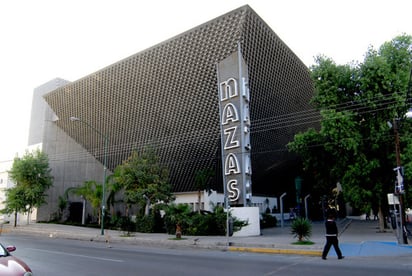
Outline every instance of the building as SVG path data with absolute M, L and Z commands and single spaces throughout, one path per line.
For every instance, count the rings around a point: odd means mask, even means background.
M 6 190 L 10 188 L 14 185 L 9 176 L 8 172 L 11 168 L 12 166 L 12 162 L 13 161 L 9 160 L 7 161 L 1 161 L 0 164 L 0 210 L 5 208 L 5 204 L 4 203 L 6 199 Z M 2 223 L 10 220 L 10 216 L 5 214 L 1 214 L 0 217 L 0 223 Z
M 58 197 L 62 195 L 67 188 L 81 185 L 84 181 L 94 179 L 102 182 L 104 157 L 107 157 L 107 167 L 110 172 L 131 154 L 132 150 L 149 146 L 155 149 L 161 161 L 170 171 L 170 180 L 176 195 L 186 196 L 195 192 L 194 175 L 197 171 L 207 168 L 216 171 L 210 182 L 210 189 L 221 194 L 223 190 L 221 137 L 217 72 L 217 64 L 238 50 L 248 67 L 250 95 L 250 132 L 253 193 L 252 204 L 259 200 L 262 208 L 270 197 L 269 208 L 278 207 L 275 198 L 287 183 L 293 186 L 296 160 L 286 149 L 286 145 L 297 132 L 316 125 L 317 118 L 306 116 L 305 111 L 312 110 L 309 101 L 313 94 L 313 87 L 307 67 L 249 6 L 243 6 L 170 39 L 73 82 L 65 83 L 58 87 L 47 87 L 48 93 L 42 93 L 43 108 L 39 105 L 33 105 L 32 124 L 42 125 L 31 129 L 34 133 L 31 143 L 42 143 L 42 148 L 49 156 L 51 169 L 54 176 L 54 187 L 49 191 L 48 204 L 38 209 L 38 221 L 49 220 L 57 210 Z M 85 124 L 71 122 L 70 117 L 80 118 Z M 222 197 L 217 196 L 215 204 L 222 204 Z M 105 140 L 109 142 L 105 153 Z

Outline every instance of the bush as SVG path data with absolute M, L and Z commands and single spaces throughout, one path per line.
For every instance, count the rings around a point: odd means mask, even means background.
M 277 223 L 277 219 L 276 217 L 271 215 L 268 213 L 263 213 L 262 215 L 261 213 L 260 227 L 261 229 L 265 228 L 276 227 Z
M 142 215 L 136 216 L 136 230 L 137 232 L 146 233 L 152 233 L 154 228 L 154 218 L 152 214 L 146 215 L 148 216 Z
M 140 215 L 136 217 L 136 230 L 137 232 L 146 233 L 164 233 L 165 231 L 164 226 L 164 222 L 160 214 L 160 211 L 156 209 L 152 209 L 151 213 L 150 214 L 146 216 L 144 215 Z
M 188 205 L 184 204 L 179 204 L 177 205 L 171 205 L 166 209 L 165 222 L 167 233 L 171 234 L 175 234 L 176 230 L 176 225 L 179 224 L 183 235 L 195 235 L 199 236 L 212 235 L 226 235 L 226 223 L 227 215 L 223 207 L 216 207 L 213 212 L 202 211 L 201 213 L 191 211 Z M 234 231 L 238 231 L 248 223 L 234 218 L 233 223 Z
M 185 204 L 172 204 L 168 206 L 166 206 L 165 211 L 166 213 L 164 217 L 164 221 L 166 230 L 167 233 L 171 234 L 175 234 L 176 230 L 176 226 L 179 225 L 183 231 L 183 235 L 188 228 L 190 217 L 191 209 L 190 211 L 189 205 Z
M 109 222 L 107 226 L 112 229 L 116 229 L 116 230 L 120 229 L 122 231 L 130 232 L 134 232 L 135 230 L 135 225 L 128 216 L 114 216 L 112 217 L 111 217 Z
M 291 229 L 291 233 L 294 234 L 294 237 L 298 237 L 299 242 L 300 241 L 303 241 L 303 238 L 307 239 L 311 236 L 312 232 L 312 225 L 310 221 L 305 218 L 303 218 L 299 217 L 292 222 Z

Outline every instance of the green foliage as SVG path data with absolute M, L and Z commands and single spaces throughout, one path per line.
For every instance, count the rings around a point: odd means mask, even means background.
M 223 208 L 219 206 L 215 208 L 213 212 L 202 212 L 200 213 L 191 211 L 189 205 L 185 204 L 172 204 L 166 209 L 165 222 L 166 229 L 169 234 L 175 234 L 176 225 L 180 225 L 182 230 L 182 235 L 226 235 L 226 225 L 227 215 Z M 233 232 L 239 231 L 243 227 L 247 225 L 247 222 L 233 218 Z
M 401 155 L 402 163 L 404 166 L 405 178 L 405 191 L 406 189 L 404 200 L 404 204 L 406 208 L 412 208 L 412 151 L 412 143 L 407 141 L 412 138 L 412 128 L 411 124 L 412 124 L 411 120 L 407 120 L 402 123 L 401 131 L 401 145 L 403 145 L 401 148 Z
M 304 237 L 306 239 L 310 238 L 310 237 L 312 233 L 312 225 L 310 221 L 305 218 L 299 217 L 292 222 L 291 227 L 291 234 L 295 235 L 293 236 L 298 238 L 299 241 L 303 241 Z
M 126 204 L 131 205 L 136 204 L 144 209 L 148 210 L 147 204 L 152 205 L 160 202 L 167 203 L 174 199 L 172 193 L 171 186 L 168 181 L 168 170 L 159 164 L 158 159 L 153 150 L 147 149 L 141 152 L 133 151 L 130 157 L 122 164 L 116 167 L 113 174 L 110 178 L 112 185 L 116 185 L 116 191 L 123 190 L 125 198 L 124 200 Z
M 100 209 L 101 205 L 101 202 L 103 194 L 103 189 L 102 184 L 96 182 L 96 181 L 92 180 L 90 181 L 85 181 L 83 185 L 73 190 L 73 193 L 79 196 L 81 196 L 89 202 L 93 208 L 98 209 Z
M 39 150 L 36 150 L 32 152 L 26 152 L 22 158 L 17 157 L 15 158 L 11 169 L 9 172 L 10 177 L 16 185 L 14 188 L 7 192 L 7 198 L 5 202 L 6 206 L 3 212 L 7 213 L 25 211 L 31 212 L 33 208 L 39 207 L 45 203 L 46 192 L 52 185 L 52 180 L 51 171 L 49 167 L 49 161 L 47 155 Z
M 1 210 L 1 213 L 8 214 L 10 214 L 14 212 L 18 213 L 19 212 L 25 212 L 26 210 L 25 194 L 24 188 L 21 187 L 23 186 L 16 186 L 14 187 L 6 190 L 6 199 L 5 204 L 6 202 L 5 208 Z
M 135 222 L 136 227 L 135 227 L 137 232 L 146 233 L 164 233 L 165 231 L 164 222 L 158 209 L 156 208 L 151 210 L 153 211 L 148 215 L 138 215 L 136 218 L 136 224 Z
M 307 240 L 304 240 L 295 242 L 291 243 L 294 245 L 311 245 L 315 244 L 314 242 Z
M 170 204 L 170 205 L 166 207 L 165 211 L 166 213 L 164 219 L 165 219 L 165 223 L 166 229 L 169 234 L 174 234 L 176 229 L 176 225 L 180 225 L 182 228 L 184 234 L 190 224 L 191 214 L 192 212 L 188 204 Z
M 239 231 L 244 227 L 250 224 L 248 223 L 250 222 L 246 221 L 240 220 L 235 217 L 233 217 L 231 216 L 233 224 L 233 233 L 229 233 L 232 234 Z
M 82 186 L 75 188 L 70 188 L 72 193 L 76 195 L 81 196 L 87 201 L 88 201 L 96 213 L 97 210 L 98 216 L 98 222 L 100 225 L 101 217 L 101 206 L 103 194 L 103 188 L 102 184 L 95 182 L 97 181 L 91 180 L 93 181 L 85 181 Z
M 262 213 L 261 216 L 260 223 L 260 227 L 261 229 L 265 228 L 276 227 L 277 223 L 277 219 L 276 217 L 271 215 L 267 213 Z
M 125 231 L 127 236 L 132 232 L 135 232 L 136 230 L 136 225 L 129 217 L 125 216 L 112 216 L 107 226 L 113 229 Z
M 209 190 L 208 183 L 210 178 L 214 175 L 214 171 L 210 169 L 205 169 L 197 171 L 196 170 L 195 177 L 195 186 L 198 191 L 198 210 L 199 214 L 201 210 L 201 191 L 206 190 L 204 189 Z
M 64 210 L 67 208 L 68 203 L 67 199 L 62 196 L 59 196 L 58 199 L 58 210 L 57 217 L 54 219 L 61 220 L 62 218 Z
M 365 211 L 372 206 L 381 206 L 386 200 L 386 194 L 394 191 L 393 183 L 395 179 L 393 168 L 397 166 L 394 154 L 395 140 L 393 131 L 386 122 L 399 118 L 403 121 L 401 131 L 406 134 L 411 133 L 411 123 L 402 120 L 409 108 L 409 101 L 408 86 L 412 64 L 412 37 L 407 35 L 395 37 L 392 41 L 384 43 L 378 50 L 370 48 L 367 53 L 363 62 L 358 64 L 343 65 L 336 65 L 332 59 L 322 56 L 316 59 L 317 64 L 311 67 L 311 72 L 315 87 L 315 95 L 312 101 L 320 111 L 321 124 L 318 130 L 312 129 L 296 135 L 294 141 L 288 144 L 289 150 L 299 154 L 302 159 L 305 171 L 309 173 L 317 183 L 315 187 L 320 195 L 329 194 L 332 187 L 339 181 L 342 185 L 345 199 L 354 207 Z M 402 163 L 405 167 L 406 178 L 410 180 L 412 176 L 412 154 L 402 154 Z M 401 147 L 405 153 L 412 153 L 412 136 L 401 134 Z
M 214 171 L 210 169 L 204 169 L 202 170 L 196 171 L 195 176 L 195 185 L 196 189 L 201 190 L 209 189 L 208 188 L 208 182 L 210 178 L 214 175 Z

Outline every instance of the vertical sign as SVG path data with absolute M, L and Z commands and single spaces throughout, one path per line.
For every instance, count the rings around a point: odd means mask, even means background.
M 250 128 L 249 105 L 250 97 L 248 79 L 248 68 L 240 53 L 240 46 L 238 50 L 222 61 L 217 64 L 220 117 L 222 156 L 222 162 L 224 186 L 225 195 L 229 201 L 230 206 L 248 206 L 252 196 L 251 187 L 251 167 L 250 152 L 251 148 L 250 143 Z

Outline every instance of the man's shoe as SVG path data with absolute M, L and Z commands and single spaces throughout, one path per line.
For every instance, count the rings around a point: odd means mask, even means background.
M 344 259 L 344 256 L 340 256 L 340 257 L 337 258 L 339 259 Z
M 322 257 L 323 261 L 324 260 L 328 259 L 326 257 Z

